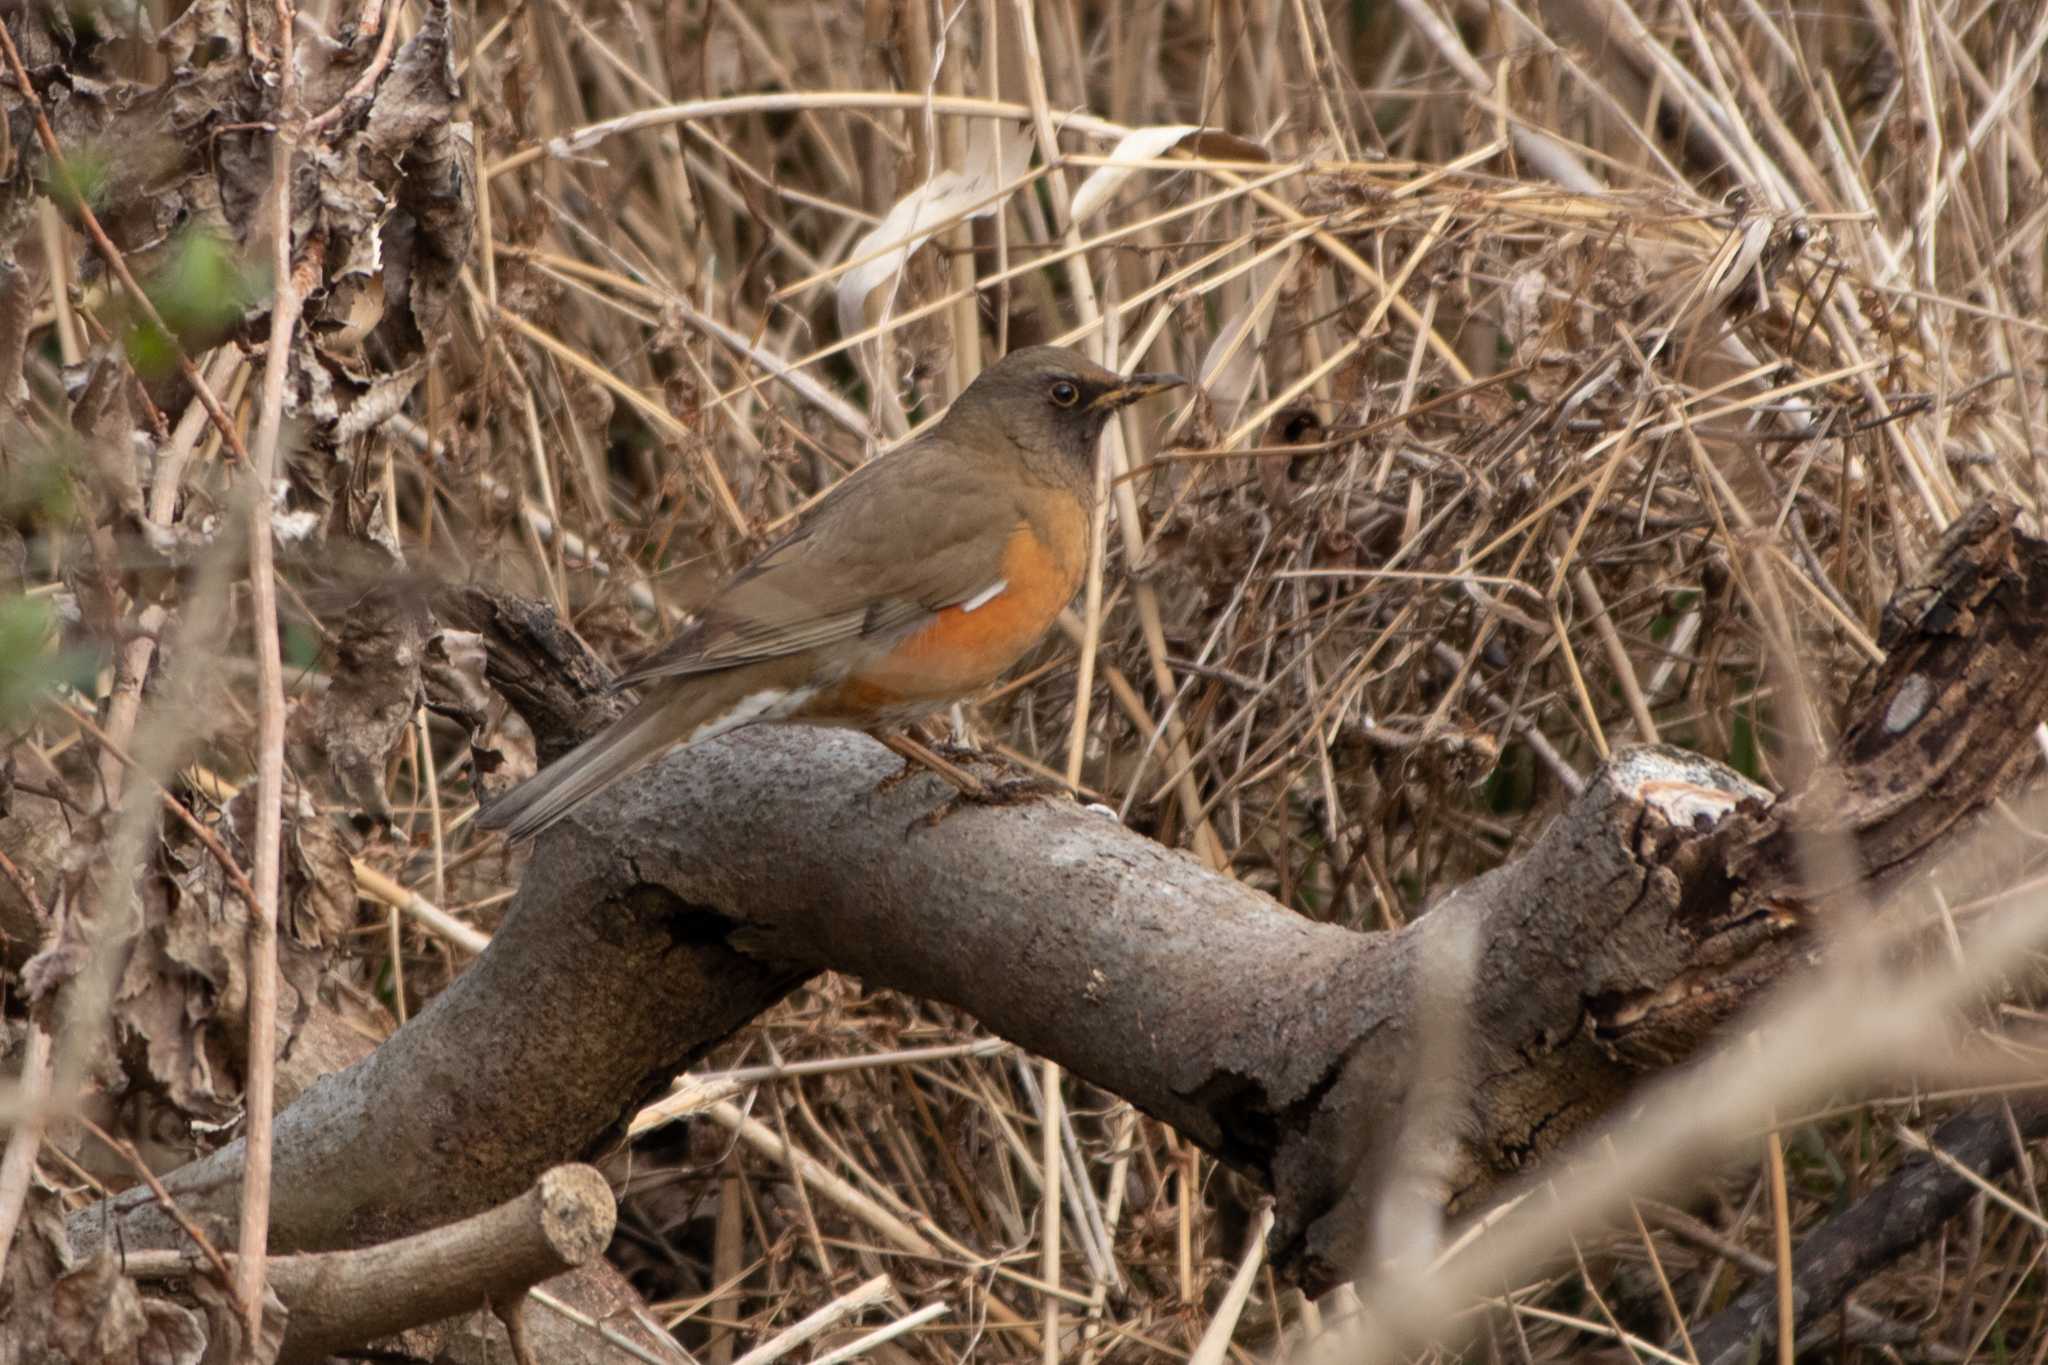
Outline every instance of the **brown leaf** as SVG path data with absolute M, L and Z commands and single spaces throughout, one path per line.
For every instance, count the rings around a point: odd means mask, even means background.
M 32 1004 L 46 997 L 65 981 L 73 977 L 89 958 L 89 948 L 74 935 L 65 935 L 55 944 L 38 953 L 24 965 L 20 977 L 22 995 Z
M 142 493 L 132 439 L 135 422 L 129 403 L 131 387 L 126 367 L 119 355 L 102 354 L 89 363 L 87 384 L 73 405 L 72 426 L 81 435 L 95 489 L 119 512 L 134 522 L 142 519 Z
M 454 118 L 461 89 L 455 73 L 449 6 L 442 0 L 429 5 L 418 32 L 399 52 L 377 93 L 357 148 L 358 164 L 372 167 L 371 178 L 404 212 L 380 220 L 388 266 L 387 293 L 408 303 L 411 322 L 420 338 L 437 335 L 475 236 L 477 205 L 475 150 L 470 125 Z M 418 349 L 416 343 L 403 349 L 407 355 Z
M 221 67 L 235 70 L 242 47 L 242 9 L 230 0 L 196 0 L 160 31 L 156 46 L 175 71 L 188 71 Z M 249 22 L 268 33 L 269 15 L 248 14 Z
M 55 1196 L 32 1184 L 10 1253 L 0 1271 L 0 1361 L 26 1361 L 37 1357 L 32 1347 L 48 1338 L 53 1286 L 66 1272 L 71 1261 L 62 1210 Z
M 148 1323 L 136 1349 L 138 1365 L 199 1365 L 206 1353 L 210 1337 L 200 1316 L 189 1309 L 164 1299 L 148 1297 L 141 1302 Z
M 310 751 L 310 757 L 295 766 L 309 774 L 326 770 L 347 804 L 378 823 L 388 822 L 391 812 L 384 786 L 386 760 L 405 736 L 421 696 L 420 674 L 430 618 L 423 601 L 409 585 L 401 584 L 387 591 L 371 590 L 353 600 L 341 625 L 331 688 L 294 717 L 294 727 Z
M 0 594 L 13 594 L 19 592 L 26 582 L 28 567 L 28 548 L 19 531 L 11 526 L 0 526 Z M 6 395 L 0 393 L 0 401 L 5 401 Z
M 350 854 L 340 834 L 322 819 L 294 820 L 289 827 L 287 882 L 288 932 L 299 942 L 315 948 L 333 948 L 355 924 L 357 900 Z
M 122 1274 L 112 1252 L 104 1252 L 79 1269 L 60 1277 L 51 1288 L 47 1348 L 57 1358 L 75 1365 L 131 1365 L 139 1360 L 139 1345 L 150 1327 L 135 1283 Z
M 266 1284 L 259 1340 L 252 1353 L 245 1351 L 246 1332 L 242 1317 L 219 1287 L 209 1276 L 197 1276 L 190 1283 L 191 1293 L 200 1303 L 206 1319 L 208 1339 L 202 1365 L 242 1365 L 252 1357 L 257 1365 L 273 1365 L 282 1345 L 289 1314 L 272 1290 Z
M 1207 158 L 1225 161 L 1271 162 L 1271 154 L 1262 143 L 1224 130 L 1205 128 L 1184 139 L 1179 145 Z
M 245 913 L 236 901 L 233 913 L 224 913 L 221 893 L 209 884 L 204 867 L 182 869 L 167 851 L 168 876 L 145 878 L 139 890 L 144 900 L 144 924 L 125 965 L 114 1000 L 115 1017 L 126 1049 L 138 1049 L 145 1074 L 186 1117 L 222 1122 L 236 1111 L 236 1094 L 218 1028 L 243 1016 L 247 993 L 244 953 Z

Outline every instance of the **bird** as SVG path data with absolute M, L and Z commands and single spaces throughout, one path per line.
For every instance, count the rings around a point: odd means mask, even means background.
M 1112 414 L 1144 397 L 1187 383 L 1171 373 L 1118 374 L 1067 348 L 1034 346 L 1011 352 L 982 371 L 928 430 L 842 479 L 789 531 L 727 580 L 683 631 L 621 674 L 614 687 L 639 689 L 639 701 L 601 732 L 483 807 L 478 822 L 516 842 L 539 834 L 595 794 L 670 749 L 764 722 L 838 726 L 884 736 L 992 683 L 1043 637 L 1081 584 L 1093 548 L 1096 443 Z

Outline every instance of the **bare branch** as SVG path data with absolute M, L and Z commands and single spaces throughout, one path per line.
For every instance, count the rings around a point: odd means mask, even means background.
M 280 1365 L 318 1361 L 337 1351 L 490 1304 L 516 1304 L 531 1287 L 599 1257 L 611 1237 L 616 1216 L 609 1184 L 589 1166 L 567 1165 L 548 1170 L 526 1193 L 479 1214 L 418 1235 L 357 1250 L 270 1258 L 267 1269 L 269 1287 L 290 1311 Z M 184 1252 L 150 1252 L 127 1257 L 123 1268 L 138 1279 L 183 1277 L 202 1272 Z

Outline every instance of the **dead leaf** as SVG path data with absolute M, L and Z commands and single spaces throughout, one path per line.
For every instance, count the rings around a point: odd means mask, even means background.
M 51 1286 L 46 1348 L 51 1355 L 72 1365 L 131 1365 L 139 1359 L 138 1348 L 150 1325 L 135 1283 L 122 1274 L 110 1250 L 61 1277 Z
M 1031 130 L 1021 125 L 984 119 L 972 129 L 963 166 L 941 171 L 899 200 L 881 222 L 851 246 L 846 259 L 859 262 L 842 274 L 836 289 L 838 321 L 842 335 L 852 335 L 863 329 L 871 294 L 885 283 L 899 278 L 912 253 L 933 235 L 959 220 L 985 217 L 1001 208 L 1007 197 L 1004 188 L 1017 180 L 1029 163 L 1032 140 Z
M 141 1303 L 147 1322 L 137 1350 L 137 1365 L 200 1365 L 206 1355 L 210 1336 L 200 1315 L 181 1305 L 161 1298 L 145 1297 Z
M 31 1183 L 12 1248 L 0 1270 L 0 1361 L 26 1361 L 36 1358 L 31 1346 L 48 1338 L 53 1299 L 52 1289 L 72 1265 L 61 1205 L 55 1195 Z
M 56 939 L 47 944 L 22 967 L 19 980 L 22 996 L 31 1004 L 44 999 L 78 972 L 91 957 L 91 945 L 77 926 L 76 916 L 57 914 Z
M 246 1007 L 246 972 L 243 963 L 244 912 L 222 913 L 223 894 L 210 883 L 204 867 L 180 868 L 167 852 L 165 866 L 170 875 L 142 878 L 137 891 L 144 902 L 144 928 L 136 937 L 115 994 L 115 1019 L 126 1053 L 140 1052 L 139 1069 L 185 1118 L 220 1123 L 237 1113 L 236 1087 L 221 1078 L 232 1075 L 216 1026 L 218 1020 L 240 1018 Z
M 206 1320 L 208 1341 L 201 1365 L 243 1365 L 253 1359 L 256 1365 L 274 1365 L 282 1345 L 289 1315 L 286 1309 L 266 1283 L 259 1338 L 252 1351 L 245 1350 L 246 1332 L 243 1318 L 219 1287 L 209 1276 L 198 1275 L 189 1282 L 192 1296 L 199 1301 Z
M 473 131 L 467 122 L 454 118 L 461 92 L 455 69 L 449 4 L 438 0 L 427 7 L 418 32 L 401 48 L 377 93 L 357 150 L 361 157 L 392 167 L 387 191 L 398 209 L 386 232 L 387 256 L 394 265 L 403 257 L 406 286 L 402 295 L 418 338 L 438 336 L 447 306 L 457 290 L 460 273 L 469 258 L 476 227 L 477 179 Z M 398 353 L 417 352 L 417 339 Z
M 427 369 L 422 360 L 396 371 L 373 376 L 346 412 L 339 413 L 333 437 L 338 443 L 375 431 L 402 408 Z
M 402 582 L 388 588 L 371 587 L 353 599 L 340 626 L 330 688 L 292 716 L 295 742 L 308 752 L 293 765 L 300 773 L 329 775 L 345 803 L 375 822 L 388 822 L 392 813 L 384 786 L 386 762 L 395 747 L 404 741 L 422 694 L 420 677 L 431 618 L 415 586 Z
M 174 71 L 180 73 L 217 67 L 239 68 L 238 58 L 242 50 L 242 9 L 231 0 L 196 0 L 158 33 L 157 47 Z M 267 38 L 272 31 L 271 16 L 250 14 L 247 21 Z
M 1212 159 L 1238 161 L 1270 161 L 1270 156 L 1262 145 L 1229 133 L 1196 125 L 1159 125 L 1135 129 L 1120 139 L 1109 155 L 1109 163 L 1094 170 L 1075 193 L 1070 204 L 1071 221 L 1078 226 L 1108 206 L 1122 185 L 1148 163 L 1179 147 Z

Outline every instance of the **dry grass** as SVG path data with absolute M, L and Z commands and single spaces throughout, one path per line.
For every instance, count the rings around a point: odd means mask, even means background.
M 2025 6 L 1549 4 L 1330 6 L 1275 0 L 1039 7 L 1027 41 L 1011 4 L 484 4 L 464 16 L 461 65 L 489 192 L 485 235 L 407 414 L 347 449 L 348 476 L 294 464 L 295 499 L 370 491 L 414 565 L 508 581 L 560 603 L 590 640 L 621 657 L 653 642 L 806 501 L 936 411 L 1005 346 L 1064 338 L 1129 366 L 1199 375 L 1205 395 L 1146 407 L 1105 445 L 1113 513 L 1088 593 L 1029 669 L 961 717 L 968 730 L 1311 915 L 1369 929 L 1402 924 L 1438 893 L 1513 854 L 1614 745 L 1653 739 L 1694 747 L 1782 788 L 1832 739 L 1847 682 L 1875 655 L 1881 605 L 1961 507 L 1988 491 L 2040 508 L 2044 253 L 2042 17 Z M 908 1308 L 942 1307 L 876 1354 L 930 1360 L 1037 1357 L 1051 1305 L 1070 1360 L 1273 1359 L 1316 1315 L 1255 1265 L 1230 1297 L 1255 1209 L 1233 1179 L 1115 1100 L 1069 1080 L 1048 1129 L 1042 1069 L 944 1010 L 823 980 L 724 1049 L 707 1122 L 650 1130 L 614 1168 L 627 1190 L 617 1254 L 698 1358 L 727 1362 L 880 1273 Z M 1895 1163 L 1897 1108 L 1877 1103 L 1784 1129 L 1782 1164 L 1725 1168 L 1687 1214 L 1646 1212 L 1518 1283 L 1454 1357 L 1567 1361 L 1624 1331 L 1660 1344 L 1775 1255 L 1774 1176 L 1794 1235 Z M 1924 1359 L 2042 1359 L 2039 1223 L 1992 1202 L 1864 1292 L 1849 1338 L 1875 1321 L 1912 1324 Z M 357 852 L 368 869 L 487 930 L 518 869 L 464 830 L 473 795 L 461 736 L 423 720 L 388 774 L 398 825 Z M 936 169 L 980 174 L 913 256 L 894 287 L 848 300 L 836 286 L 866 233 Z M 364 901 L 349 974 L 404 1012 L 458 964 L 444 935 Z M 1231 133 L 1149 152 L 1110 200 L 1073 198 L 1130 129 L 1175 123 Z M 207 766 L 240 781 L 250 729 L 230 712 L 208 734 Z M 54 294 L 34 333 L 48 356 L 80 318 Z M 1064 1215 L 1050 1269 L 1039 1193 L 1056 1165 Z M 849 1339 L 893 1315 L 855 1304 L 829 1340 Z M 196 507 L 219 467 L 204 447 L 188 478 Z M 287 628 L 318 639 L 316 608 L 286 601 Z M 308 649 L 286 686 L 317 687 L 325 665 Z M 993 126 L 1028 134 L 989 164 Z M 27 590 L 53 593 L 59 576 L 37 560 Z

